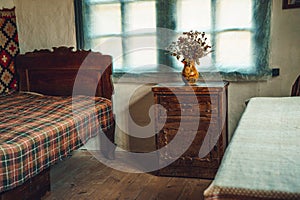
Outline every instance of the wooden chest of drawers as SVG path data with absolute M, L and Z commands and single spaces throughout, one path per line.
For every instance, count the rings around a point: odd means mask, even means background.
M 159 153 L 159 162 L 162 164 L 172 159 L 176 161 L 158 171 L 158 175 L 206 178 L 214 178 L 227 145 L 227 94 L 228 82 L 209 82 L 207 83 L 199 83 L 194 86 L 186 86 L 180 83 L 154 86 L 152 89 L 155 103 L 160 105 L 155 107 L 155 118 L 156 146 Z M 178 143 L 171 145 L 177 140 Z M 173 150 L 168 150 L 168 148 L 173 148 Z M 182 152 L 179 156 L 177 152 Z M 180 133 L 181 137 L 178 139 Z M 188 146 L 184 146 L 188 143 Z

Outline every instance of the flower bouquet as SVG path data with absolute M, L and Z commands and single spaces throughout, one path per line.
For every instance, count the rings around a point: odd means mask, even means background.
M 182 71 L 183 80 L 188 84 L 194 84 L 197 80 L 199 76 L 199 74 L 195 66 L 195 63 L 199 65 L 200 65 L 200 58 L 204 57 L 210 53 L 212 52 L 211 47 L 207 42 L 207 37 L 205 36 L 205 32 L 191 31 L 187 32 L 183 32 L 183 35 L 179 36 L 176 42 L 172 42 L 167 48 L 166 50 L 168 51 L 170 55 L 174 56 L 185 65 Z

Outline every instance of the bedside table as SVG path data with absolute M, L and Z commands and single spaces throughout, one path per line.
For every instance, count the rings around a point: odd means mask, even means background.
M 227 98 L 228 82 L 206 82 L 191 86 L 187 86 L 182 83 L 159 85 L 152 87 L 152 91 L 154 95 L 154 103 L 162 106 L 155 107 L 155 120 L 156 146 L 157 150 L 168 146 L 176 136 L 176 134 L 183 134 L 182 143 L 186 142 L 184 138 L 189 138 L 193 135 L 190 145 L 183 149 L 182 156 L 177 156 L 175 161 L 166 167 L 158 170 L 158 175 L 167 176 L 177 176 L 213 179 L 215 175 L 222 159 L 227 143 Z M 159 162 L 162 163 L 172 157 L 169 152 L 163 151 L 159 151 Z M 207 146 L 206 154 L 199 157 L 201 146 Z

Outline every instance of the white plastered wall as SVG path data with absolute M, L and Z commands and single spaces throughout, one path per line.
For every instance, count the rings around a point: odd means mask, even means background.
M 0 7 L 11 8 L 15 6 L 16 10 L 17 21 L 19 41 L 20 51 L 22 53 L 39 49 L 51 48 L 54 46 L 69 46 L 76 47 L 75 21 L 73 0 L 0 0 Z

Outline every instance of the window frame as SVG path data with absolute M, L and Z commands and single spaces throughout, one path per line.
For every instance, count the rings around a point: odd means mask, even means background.
M 270 26 L 270 22 L 263 31 L 256 33 L 253 27 L 249 28 L 231 28 L 227 29 L 217 30 L 215 25 L 216 19 L 216 4 L 218 0 L 211 0 L 211 17 L 212 23 L 211 31 L 207 33 L 211 35 L 210 40 L 213 47 L 216 43 L 216 38 L 218 34 L 230 31 L 249 31 L 253 37 L 252 43 L 254 44 L 254 48 L 256 48 L 259 42 L 264 41 L 265 45 L 268 49 L 267 50 L 259 49 L 259 52 L 266 56 L 264 61 L 255 58 L 255 70 L 253 73 L 249 73 L 231 72 L 232 73 L 224 72 L 219 72 L 227 77 L 236 76 L 245 77 L 249 76 L 253 77 L 263 77 L 271 75 L 271 70 L 269 67 L 269 48 Z M 177 25 L 176 12 L 177 12 L 176 7 L 177 0 L 141 0 L 144 1 L 155 1 L 156 5 L 156 27 L 170 29 L 179 32 L 177 29 Z M 84 37 L 83 24 L 83 12 L 82 12 L 84 0 L 74 0 L 75 10 L 76 34 L 77 46 L 78 50 L 84 48 L 86 42 Z M 264 1 L 263 3 L 259 2 L 262 0 L 253 0 L 253 4 L 259 4 L 258 8 L 251 14 L 255 15 L 258 14 L 258 17 L 252 16 L 254 20 L 255 25 L 262 26 L 257 21 L 262 20 L 267 17 L 270 21 L 271 8 L 267 9 L 267 13 L 261 13 L 264 8 L 267 4 L 271 4 L 271 1 Z M 169 66 L 174 66 L 174 60 L 171 56 L 167 55 L 165 50 L 159 49 L 157 53 L 157 63 Z M 121 7 L 122 17 L 121 16 L 122 24 L 122 30 L 124 30 L 123 27 L 125 18 L 123 17 L 124 13 L 124 4 L 129 3 L 127 0 L 109 0 L 104 3 L 120 3 Z M 99 35 L 98 37 L 116 36 L 122 38 L 126 38 L 132 36 L 123 31 L 119 34 L 103 35 Z M 212 52 L 211 56 L 212 58 L 212 65 L 216 65 L 216 52 Z M 126 49 L 126 44 L 122 39 L 122 50 Z M 145 33 L 141 33 L 134 36 L 145 36 Z M 164 21 L 165 18 L 168 18 L 167 22 Z M 148 33 L 155 35 L 158 37 L 155 33 Z M 125 70 L 126 73 L 126 67 Z
M 128 52 L 129 48 L 124 39 L 132 37 L 154 36 L 157 37 L 157 36 L 156 32 L 152 31 L 153 32 L 142 32 L 138 33 L 134 32 L 129 32 L 125 30 L 126 18 L 126 4 L 128 4 L 132 3 L 132 1 L 124 0 L 106 0 L 105 2 L 93 3 L 87 3 L 83 0 L 74 0 L 75 14 L 76 31 L 77 49 L 91 49 L 91 45 L 89 41 L 104 38 L 113 38 L 111 37 L 120 38 L 121 40 L 122 52 Z M 82 10 L 86 7 L 85 9 L 89 9 L 88 6 L 98 5 L 102 5 L 105 4 L 120 4 L 121 19 L 121 32 L 119 33 L 105 34 L 101 34 L 97 35 L 92 38 L 86 39 L 84 33 L 84 18 Z M 125 62 L 124 66 L 121 71 L 115 71 L 118 72 L 122 72 L 127 71 L 129 70 L 127 66 L 130 66 L 124 58 L 126 54 L 122 54 L 123 60 Z M 143 0 L 139 2 L 154 2 L 157 0 Z M 88 16 L 85 17 L 88 18 Z

